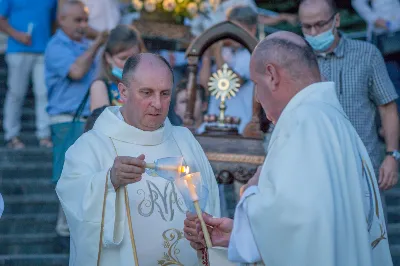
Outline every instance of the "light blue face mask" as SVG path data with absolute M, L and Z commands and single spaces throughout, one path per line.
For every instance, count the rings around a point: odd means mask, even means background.
M 112 69 L 112 74 L 119 79 L 122 79 L 123 70 L 119 68 L 114 66 Z
M 304 34 L 305 39 L 311 46 L 315 51 L 326 51 L 331 46 L 334 41 L 335 37 L 333 33 L 333 30 L 335 25 L 335 21 L 334 21 L 331 28 L 327 31 L 319 34 L 320 35 L 313 36 Z

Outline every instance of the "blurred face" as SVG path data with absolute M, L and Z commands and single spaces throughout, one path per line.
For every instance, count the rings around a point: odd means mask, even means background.
M 153 131 L 158 129 L 163 125 L 168 113 L 173 83 L 172 75 L 169 69 L 160 62 L 152 65 L 147 62 L 140 62 L 135 71 L 128 87 L 121 83 L 118 85 L 122 100 L 125 102 L 122 112 L 126 121 L 131 125 L 145 131 Z
M 85 35 L 87 30 L 88 24 L 88 15 L 87 8 L 84 8 L 82 5 L 76 4 L 68 7 L 65 13 L 61 14 L 59 21 L 62 29 L 72 40 L 77 41 L 81 41 Z
M 304 35 L 316 36 L 320 34 L 331 30 L 335 34 L 337 29 L 340 25 L 340 15 L 338 14 L 335 15 L 329 7 L 324 1 L 320 1 L 312 4 L 302 4 L 299 9 L 299 17 L 302 27 L 302 31 Z
M 106 56 L 107 63 L 111 66 L 114 66 L 119 68 L 122 69 L 124 68 L 125 63 L 129 57 L 133 56 L 139 53 L 140 51 L 138 46 L 134 46 L 129 49 L 122 51 L 113 55 L 111 55 L 107 53 Z
M 186 110 L 188 101 L 188 95 L 187 90 L 184 90 L 179 92 L 176 96 L 175 114 L 176 113 L 183 121 Z M 197 93 L 194 111 L 194 120 L 197 122 L 202 121 L 203 113 L 207 108 L 207 103 L 203 104 L 202 101 L 201 97 L 200 92 L 197 91 Z

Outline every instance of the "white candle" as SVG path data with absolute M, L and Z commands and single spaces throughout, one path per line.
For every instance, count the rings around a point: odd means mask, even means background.
M 193 201 L 197 201 L 199 200 L 198 196 L 196 192 L 196 188 L 192 181 L 192 176 L 188 174 L 189 175 L 184 176 L 185 185 L 188 187 L 189 192 L 190 196 Z

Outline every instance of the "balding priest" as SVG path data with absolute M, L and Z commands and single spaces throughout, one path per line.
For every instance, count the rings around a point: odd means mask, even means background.
M 189 242 L 184 238 L 183 228 L 187 209 L 181 195 L 173 183 L 159 176 L 155 172 L 145 169 L 145 163 L 151 163 L 161 158 L 182 156 L 192 172 L 200 172 L 209 192 L 205 210 L 215 216 L 219 216 L 220 212 L 218 189 L 212 169 L 201 147 L 188 129 L 172 126 L 167 117 L 170 102 L 173 79 L 171 68 L 163 58 L 153 54 L 146 53 L 130 58 L 124 67 L 122 83 L 118 85 L 121 96 L 125 103 L 123 107 L 108 107 L 98 118 L 92 130 L 81 136 L 66 154 L 64 168 L 56 190 L 67 218 L 71 234 L 71 244 L 70 265 L 103 265 L 128 266 L 183 265 L 188 266 L 206 263 L 201 254 L 192 249 Z
M 370 158 L 363 143 L 340 105 L 334 82 L 321 82 L 321 77 L 316 58 L 310 46 L 297 34 L 286 32 L 277 32 L 270 35 L 258 44 L 251 57 L 250 68 L 251 77 L 256 85 L 256 96 L 272 122 L 276 124 L 269 145 L 267 157 L 262 167 L 243 189 L 243 193 L 235 212 L 235 219 L 204 217 L 205 222 L 209 225 L 213 244 L 228 247 L 228 256 L 231 261 L 244 264 L 249 263 L 270 266 L 393 266 L 389 248 L 387 231 L 377 183 Z M 203 240 L 201 231 L 197 243 L 191 243 L 194 248 L 201 248 Z

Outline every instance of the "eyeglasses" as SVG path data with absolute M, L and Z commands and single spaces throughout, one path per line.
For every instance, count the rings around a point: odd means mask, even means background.
M 302 29 L 306 32 L 310 32 L 313 27 L 314 27 L 316 31 L 318 31 L 322 29 L 328 24 L 332 21 L 337 13 L 334 13 L 329 19 L 324 21 L 320 21 L 314 24 L 301 24 Z

